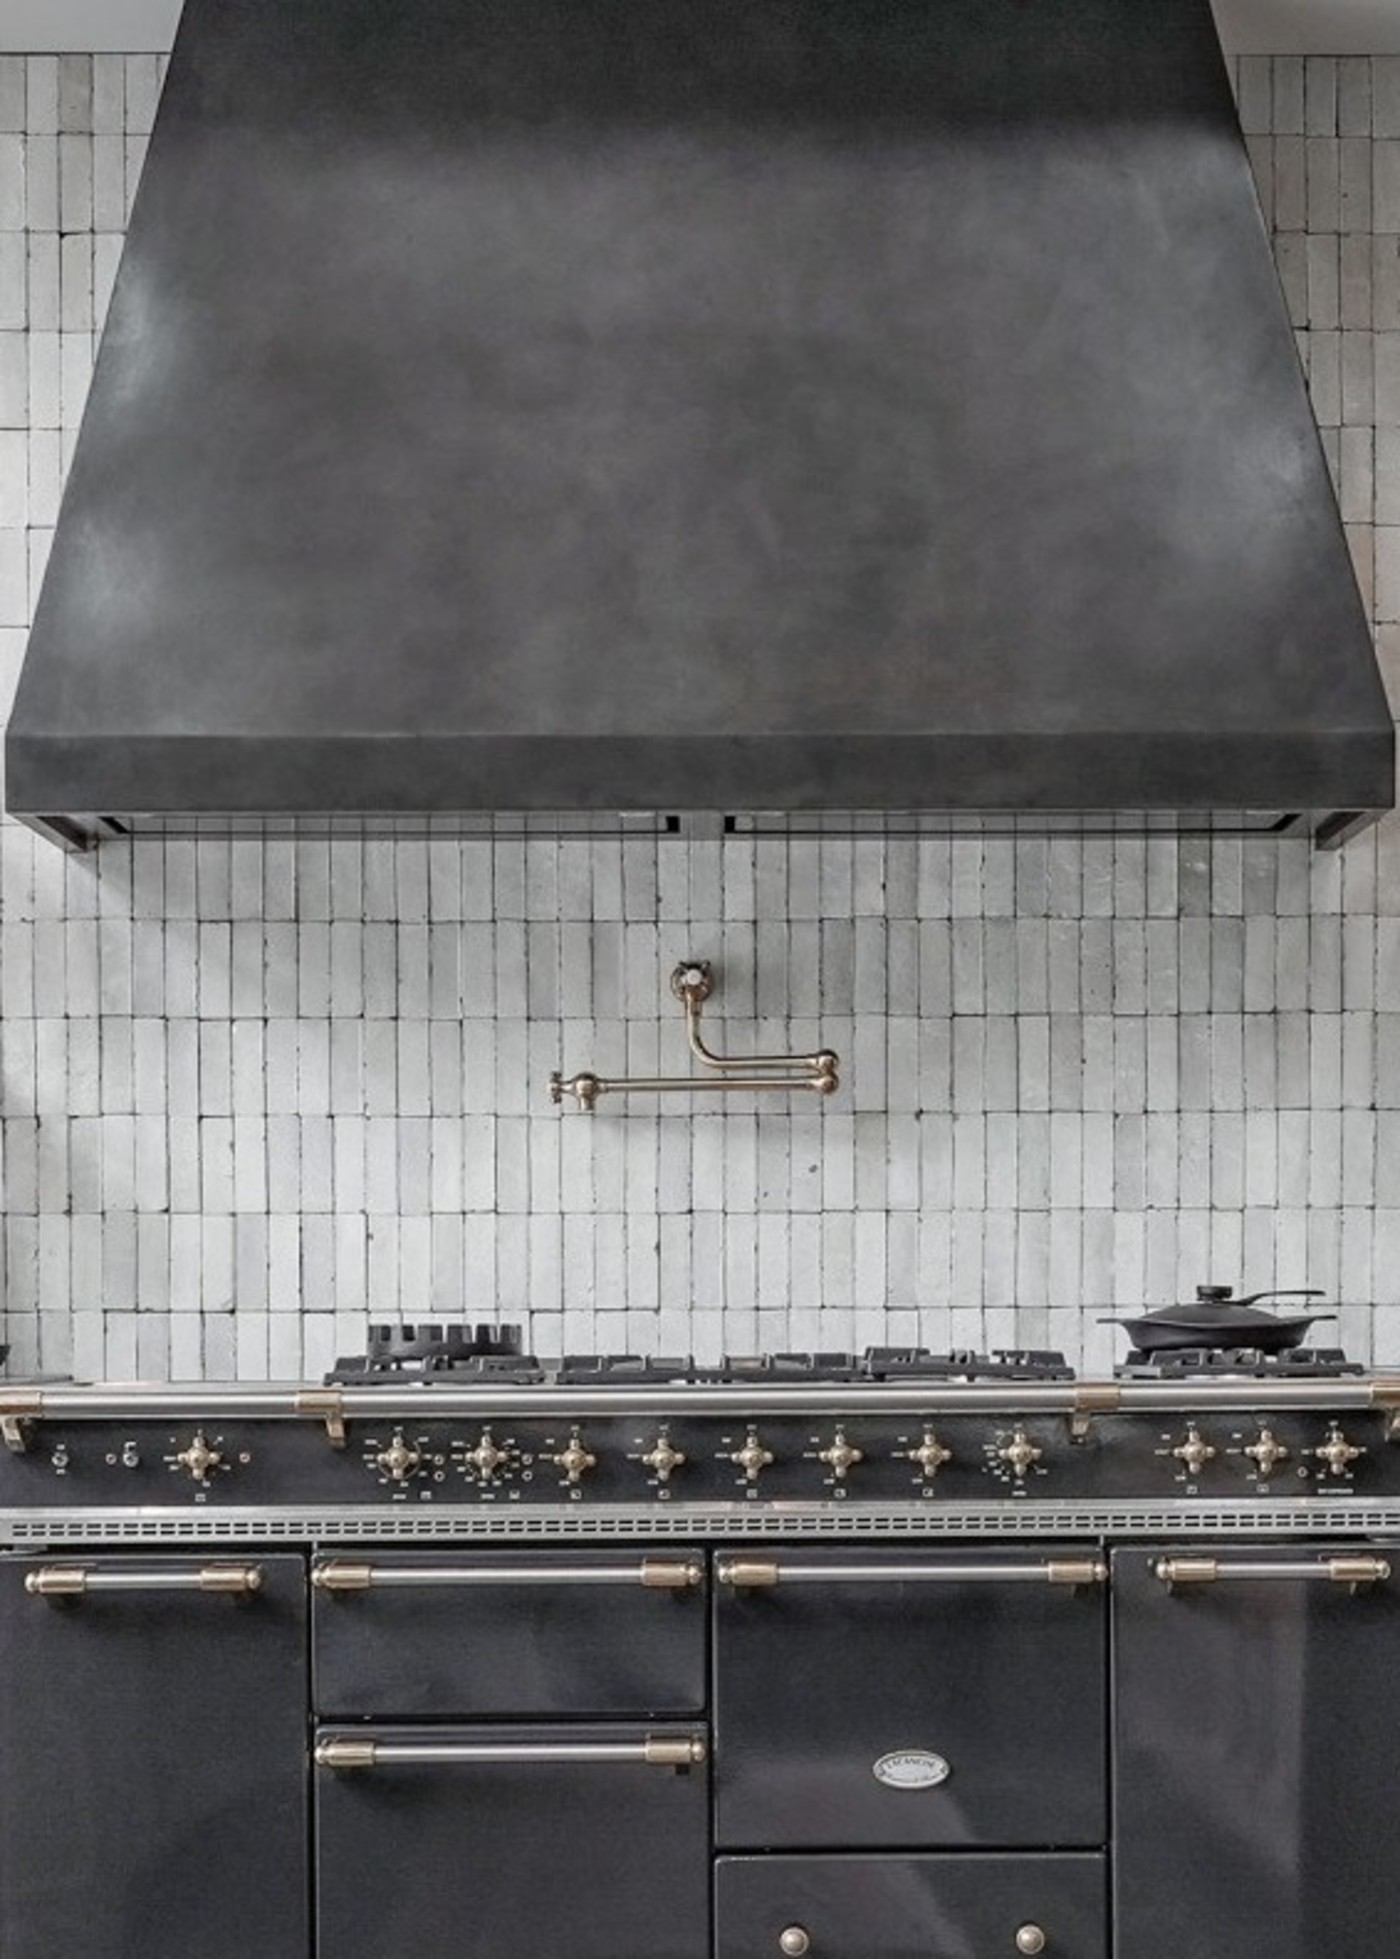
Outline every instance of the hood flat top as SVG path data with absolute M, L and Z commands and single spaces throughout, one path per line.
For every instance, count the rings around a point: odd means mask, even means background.
M 749 810 L 1377 810 L 1393 801 L 1393 732 L 1205 0 L 423 0 L 187 0 L 8 736 L 8 803 L 20 813 Z

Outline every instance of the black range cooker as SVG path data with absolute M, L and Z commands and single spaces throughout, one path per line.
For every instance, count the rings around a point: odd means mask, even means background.
M 1388 1739 L 1399 1713 L 1400 1375 L 1362 1369 L 1335 1350 L 1296 1343 L 1138 1349 L 1113 1379 L 1081 1380 L 1058 1355 L 879 1349 L 697 1363 L 687 1357 L 530 1357 L 512 1327 L 380 1329 L 324 1383 L 281 1386 L 8 1384 L 0 1392 L 0 1942 L 7 1959 L 184 1955 L 356 1959 L 402 1947 L 514 1959 L 554 1946 L 586 1959 L 744 1959 L 768 1953 L 851 1959 L 982 1959 L 997 1952 L 1150 1959 L 1193 1953 L 1290 1959 L 1369 1948 L 1400 1907 L 1400 1873 L 1372 1845 L 1400 1820 Z

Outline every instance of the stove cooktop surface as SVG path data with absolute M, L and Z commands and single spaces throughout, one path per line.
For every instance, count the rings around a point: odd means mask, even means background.
M 325 1385 L 402 1385 L 406 1380 L 443 1381 L 458 1385 L 538 1385 L 609 1387 L 688 1384 L 776 1386 L 921 1380 L 940 1381 L 1073 1380 L 1074 1372 L 1060 1352 L 1031 1349 L 935 1352 L 921 1347 L 867 1347 L 863 1353 L 813 1350 L 748 1356 L 728 1354 L 713 1362 L 697 1361 L 692 1355 L 576 1354 L 545 1360 L 521 1350 L 518 1325 L 481 1323 L 475 1326 L 371 1326 L 366 1355 L 338 1359 Z
M 519 1386 L 640 1387 L 684 1384 L 768 1387 L 834 1384 L 1073 1381 L 1077 1374 L 1060 1351 L 1033 1348 L 937 1351 L 919 1346 L 869 1346 L 861 1353 L 819 1350 L 724 1356 L 715 1361 L 697 1361 L 692 1355 L 578 1354 L 543 1359 L 521 1349 L 521 1326 L 509 1323 L 371 1325 L 365 1354 L 341 1358 L 325 1379 L 326 1386 L 400 1386 L 409 1381 L 483 1387 Z M 1315 1379 L 1363 1375 L 1366 1369 L 1338 1348 L 1295 1348 L 1280 1352 L 1206 1346 L 1147 1354 L 1135 1350 L 1113 1371 L 1117 1379 L 1178 1381 L 1193 1378 Z

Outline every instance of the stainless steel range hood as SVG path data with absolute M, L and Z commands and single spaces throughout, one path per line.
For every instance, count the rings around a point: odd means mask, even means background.
M 188 0 L 7 739 L 8 807 L 70 843 L 131 829 L 670 824 L 702 811 L 738 826 L 1221 824 L 1338 836 L 1393 801 L 1393 732 L 1205 0 L 370 0 Z

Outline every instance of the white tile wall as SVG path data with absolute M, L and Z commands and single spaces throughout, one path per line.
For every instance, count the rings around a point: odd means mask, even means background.
M 0 830 L 0 1033 L 3 1039 L 3 1317 L 16 1366 L 128 1374 L 290 1376 L 359 1344 L 364 1317 L 529 1317 L 538 1345 L 715 1350 L 920 1337 L 935 1344 L 1052 1343 L 1103 1367 L 1115 1344 L 1095 1316 L 1116 1302 L 1166 1301 L 1201 1278 L 1323 1287 L 1344 1301 L 1341 1333 L 1359 1354 L 1400 1359 L 1400 832 L 1392 822 L 1333 856 L 1253 842 L 1057 842 L 145 844 L 68 860 L 13 825 Z M 1400 60 L 1246 59 L 1239 74 L 1242 113 L 1355 554 L 1392 679 L 1400 679 Z M 160 81 L 155 56 L 0 59 L 0 685 L 16 671 Z M 836 1102 L 554 1111 L 545 1092 L 549 1069 L 685 1067 L 667 970 L 689 953 L 718 962 L 714 1039 L 730 1048 L 835 1045 L 847 1083 Z

